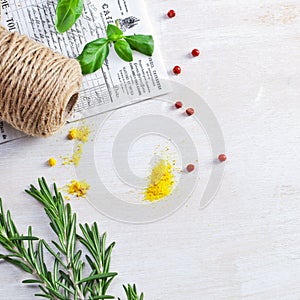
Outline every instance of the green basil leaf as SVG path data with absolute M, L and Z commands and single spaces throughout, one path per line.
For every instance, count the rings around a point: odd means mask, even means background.
M 143 54 L 150 56 L 153 54 L 154 50 L 154 41 L 152 36 L 150 35 L 145 35 L 137 34 L 139 35 L 126 36 L 124 37 L 127 42 L 128 42 L 132 50 L 135 50 Z
M 127 62 L 131 62 L 133 59 L 132 51 L 129 44 L 124 40 L 119 40 L 114 43 L 114 47 L 116 52 L 120 58 Z
M 63 33 L 70 29 L 79 17 L 81 16 L 83 8 L 83 1 L 85 0 L 60 0 L 57 5 L 56 12 L 55 26 L 57 31 L 60 33 Z
M 106 32 L 107 33 L 107 37 L 109 40 L 114 42 L 123 37 L 123 33 L 117 26 L 110 24 L 108 24 Z
M 85 45 L 85 46 L 82 52 L 77 58 L 81 66 L 82 72 L 82 74 L 89 74 L 94 72 L 101 68 L 103 64 L 109 53 L 109 42 L 108 40 L 104 38 L 100 38 L 93 41 Z

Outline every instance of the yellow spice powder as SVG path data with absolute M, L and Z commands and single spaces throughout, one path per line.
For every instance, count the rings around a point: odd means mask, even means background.
M 68 193 L 71 195 L 74 195 L 79 198 L 80 197 L 85 197 L 87 193 L 87 192 L 90 188 L 90 186 L 86 181 L 82 181 L 72 180 L 70 184 L 67 184 L 68 189 Z
M 54 158 L 50 158 L 48 161 L 48 165 L 51 167 L 54 167 L 56 164 L 56 160 Z
M 81 126 L 81 127 L 71 129 L 69 132 L 68 137 L 68 139 L 72 140 L 75 139 L 83 143 L 86 143 L 88 140 L 90 134 L 90 130 L 89 127 L 85 126 Z
M 63 157 L 63 165 L 75 164 L 73 165 L 77 166 L 79 166 L 78 165 L 82 156 L 83 145 L 81 143 L 74 146 L 76 147 L 71 157 Z
M 173 189 L 174 181 L 174 176 L 172 167 L 169 161 L 161 160 L 160 161 L 154 168 L 153 168 L 151 173 L 149 186 L 147 188 L 144 193 L 144 200 L 147 200 L 153 202 L 157 200 L 159 200 L 171 194 Z
M 72 156 L 70 157 L 63 157 L 64 161 L 63 164 L 65 165 L 69 164 L 73 164 L 77 167 L 79 163 L 82 156 L 83 144 L 87 142 L 90 134 L 90 128 L 86 126 L 82 126 L 80 127 L 71 129 L 68 135 L 68 139 L 72 140 L 76 140 L 75 150 L 74 151 Z

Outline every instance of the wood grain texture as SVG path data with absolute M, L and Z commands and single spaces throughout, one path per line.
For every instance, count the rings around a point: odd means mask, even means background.
M 113 256 L 112 268 L 120 273 L 111 290 L 121 296 L 121 283 L 134 281 L 145 293 L 147 300 L 216 299 L 300 299 L 300 182 L 300 120 L 299 116 L 300 68 L 300 1 L 259 0 L 247 1 L 236 0 L 198 1 L 185 0 L 163 1 L 147 1 L 150 17 L 153 23 L 167 69 L 171 70 L 176 63 L 182 67 L 183 73 L 177 77 L 170 74 L 171 78 L 192 88 L 207 101 L 217 116 L 223 130 L 229 159 L 223 184 L 213 202 L 204 210 L 197 209 L 204 185 L 199 185 L 186 205 L 168 218 L 152 224 L 135 226 L 116 222 L 100 214 L 85 200 L 72 201 L 72 205 L 77 212 L 80 221 L 89 222 L 96 220 L 101 224 L 100 229 L 109 233 L 109 239 L 118 241 Z M 72 144 L 65 141 L 67 127 L 54 137 L 44 140 L 27 138 L 0 146 L 1 193 L 6 208 L 10 208 L 17 224 L 24 230 L 30 222 L 35 229 L 35 233 L 51 239 L 49 228 L 42 221 L 42 209 L 21 191 L 40 176 L 55 179 L 61 187 L 76 176 L 74 168 L 70 166 L 59 166 L 50 170 L 45 163 L 50 156 L 59 156 L 72 151 Z M 23 273 L 0 262 L 0 299 L 31 299 L 36 289 L 22 286 L 20 282 L 25 278 Z M 201 57 L 194 59 L 188 55 L 195 46 L 201 50 Z M 165 18 L 165 13 L 170 9 L 176 9 L 177 17 L 171 20 Z

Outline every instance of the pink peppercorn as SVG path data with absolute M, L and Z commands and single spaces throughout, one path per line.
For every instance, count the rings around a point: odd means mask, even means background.
M 191 51 L 193 57 L 196 57 L 200 55 L 200 51 L 197 49 L 193 49 L 192 52 Z
M 186 113 L 189 117 L 190 116 L 194 114 L 194 109 L 193 108 L 190 108 L 186 109 Z
M 219 161 L 222 162 L 226 161 L 227 160 L 227 156 L 224 154 L 220 154 L 218 157 Z
M 170 10 L 167 14 L 167 15 L 169 18 L 173 18 L 177 15 L 176 14 L 174 10 Z
M 188 164 L 190 165 L 187 165 L 186 169 L 189 173 L 190 172 L 194 171 L 195 167 L 193 164 Z
M 178 109 L 182 108 L 183 104 L 181 101 L 177 101 L 175 104 L 175 107 Z
M 181 67 L 179 66 L 174 66 L 173 71 L 174 74 L 179 75 L 181 72 Z

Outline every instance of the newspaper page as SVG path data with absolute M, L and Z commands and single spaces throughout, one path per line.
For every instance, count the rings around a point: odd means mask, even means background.
M 153 34 L 146 10 L 145 3 L 141 0 L 85 0 L 83 13 L 72 28 L 64 34 L 57 34 L 54 24 L 57 0 L 1 0 L 2 16 L 1 23 L 11 32 L 16 31 L 27 35 L 36 41 L 46 45 L 56 52 L 74 58 L 80 54 L 85 44 L 100 37 L 106 37 L 106 28 L 109 23 L 113 24 L 117 21 L 121 30 L 127 35 L 140 34 Z M 121 107 L 130 104 L 170 92 L 170 88 L 167 84 L 167 74 L 156 46 L 153 57 L 146 56 L 134 51 L 134 61 L 130 63 L 122 61 L 117 55 L 112 47 L 108 58 L 101 69 L 95 73 L 84 76 L 79 99 L 75 108 L 75 112 L 70 121 L 73 121 Z M 4 122 L 0 122 L 0 143 L 6 142 L 24 135 Z

